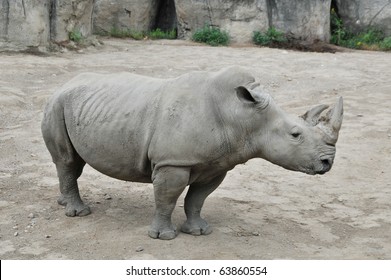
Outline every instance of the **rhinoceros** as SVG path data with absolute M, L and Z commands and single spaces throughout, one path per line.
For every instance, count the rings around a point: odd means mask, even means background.
M 77 76 L 67 83 L 53 95 L 46 106 L 42 123 L 43 138 L 55 164 L 59 180 L 60 194 L 58 203 L 65 206 L 65 215 L 70 216 L 82 216 L 90 214 L 90 207 L 84 204 L 80 196 L 77 181 L 86 163 L 100 172 L 114 178 L 127 181 L 153 183 L 155 202 L 155 212 L 149 232 L 149 237 L 169 240 L 177 237 L 177 230 L 170 219 L 178 198 L 188 185 L 184 208 L 187 219 L 181 228 L 183 232 L 194 235 L 207 235 L 213 230 L 200 215 L 205 200 L 222 182 L 228 171 L 252 158 L 261 158 L 290 170 L 313 174 L 324 174 L 330 170 L 334 160 L 337 140 L 343 117 L 343 101 L 341 96 L 334 106 L 325 113 L 327 105 L 318 105 L 300 117 L 290 115 L 283 111 L 265 91 L 258 85 L 250 72 L 241 67 L 229 67 L 216 72 L 193 72 L 169 79 L 159 79 L 128 73 L 104 74 L 85 73 Z

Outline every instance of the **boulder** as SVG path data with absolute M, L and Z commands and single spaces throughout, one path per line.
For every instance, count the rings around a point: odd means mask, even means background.
M 358 32 L 367 30 L 371 28 L 381 30 L 388 36 L 391 36 L 391 0 L 375 0 L 371 1 L 361 0 L 336 0 L 336 3 L 339 15 L 344 22 L 344 26 L 349 30 L 353 32 Z
M 89 37 L 92 33 L 92 16 L 94 0 L 52 0 L 51 13 L 51 40 L 55 42 L 60 42 L 69 40 L 69 33 L 74 32 L 79 32 L 84 37 Z
M 50 4 L 49 0 L 36 1 L 28 0 L 14 0 L 12 1 L 6 0 L 0 2 L 0 49 L 24 50 L 27 49 L 37 49 L 44 48 L 48 45 L 50 33 L 49 8 Z
M 218 0 L 196 1 L 186 1 L 176 0 L 175 3 L 177 13 L 178 29 L 178 37 L 183 38 L 190 38 L 196 30 L 206 25 L 211 25 L 217 27 L 229 33 L 233 42 L 238 42 L 242 43 L 251 41 L 253 31 L 260 30 L 267 30 L 268 26 L 267 7 L 267 1 L 263 0 L 252 0 L 230 1 Z
M 331 0 L 303 0 L 299 1 L 283 0 L 267 0 L 268 8 L 269 25 L 275 27 L 275 28 L 284 32 L 294 39 L 310 42 L 317 40 L 328 42 L 330 39 L 330 12 Z
M 92 24 L 91 22 L 94 0 L 44 0 L 40 1 L 28 0 L 4 0 L 0 2 L 0 49 L 21 50 L 32 49 L 37 49 L 45 52 L 51 41 L 58 42 L 69 40 L 69 33 L 73 31 L 80 32 L 83 37 L 88 37 L 92 32 Z
M 94 5 L 93 22 L 93 27 L 94 33 L 105 35 L 109 34 L 114 30 L 121 30 L 144 31 L 150 30 L 154 23 L 156 16 L 158 0 L 145 0 L 141 1 L 137 0 L 120 0 L 116 1 L 108 0 L 96 0 Z

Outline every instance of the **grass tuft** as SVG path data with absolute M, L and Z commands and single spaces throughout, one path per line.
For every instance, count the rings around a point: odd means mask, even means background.
M 192 37 L 192 40 L 196 42 L 204 43 L 208 44 L 212 46 L 227 46 L 229 43 L 229 36 L 227 32 L 223 31 L 216 27 L 205 25 L 204 27 L 196 31 L 195 32 Z
M 278 30 L 273 27 L 271 27 L 264 33 L 265 32 L 255 31 L 253 34 L 253 41 L 256 45 L 267 46 L 272 46 L 277 44 L 286 43 L 287 39 L 284 33 Z

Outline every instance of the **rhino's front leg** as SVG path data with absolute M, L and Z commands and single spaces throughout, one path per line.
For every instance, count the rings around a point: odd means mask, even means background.
M 176 204 L 178 198 L 188 184 L 190 174 L 190 170 L 188 168 L 168 167 L 162 167 L 154 174 L 153 183 L 154 187 L 155 203 L 156 205 L 154 217 L 149 233 L 149 237 L 167 240 L 175 238 L 177 234 L 176 228 L 172 223 L 171 216 Z
M 188 192 L 185 199 L 185 212 L 187 217 L 187 221 L 183 224 L 181 230 L 186 233 L 194 235 L 206 235 L 211 233 L 212 229 L 205 220 L 201 218 L 200 213 L 205 200 L 221 183 L 227 174 L 225 173 L 214 178 L 209 181 L 200 183 L 195 183 L 191 184 Z

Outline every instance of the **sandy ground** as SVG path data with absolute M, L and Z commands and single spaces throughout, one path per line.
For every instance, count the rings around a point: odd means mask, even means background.
M 217 48 L 202 46 L 180 41 L 152 41 L 139 42 L 120 40 L 107 40 L 103 47 L 52 55 L 45 57 L 22 54 L 0 54 L 0 259 L 391 259 L 391 53 L 371 52 L 308 53 L 255 47 Z M 333 169 L 324 176 L 311 176 L 285 170 L 260 159 L 254 159 L 232 170 L 223 183 L 208 199 L 202 214 L 214 228 L 212 235 L 196 237 L 181 233 L 174 241 L 152 240 L 147 233 L 154 209 L 152 185 L 118 181 L 102 175 L 88 167 L 79 181 L 83 199 L 91 206 L 93 213 L 85 217 L 70 218 L 65 216 L 63 207 L 55 203 L 59 193 L 55 169 L 41 137 L 40 124 L 44 104 L 55 89 L 77 74 L 85 71 L 106 72 L 128 71 L 158 77 L 171 77 L 194 70 L 216 70 L 229 65 L 240 65 L 249 67 L 284 109 L 295 114 L 301 114 L 314 105 L 321 103 L 332 104 L 341 95 L 345 101 L 345 114 Z M 182 195 L 172 218 L 178 226 L 185 220 Z

